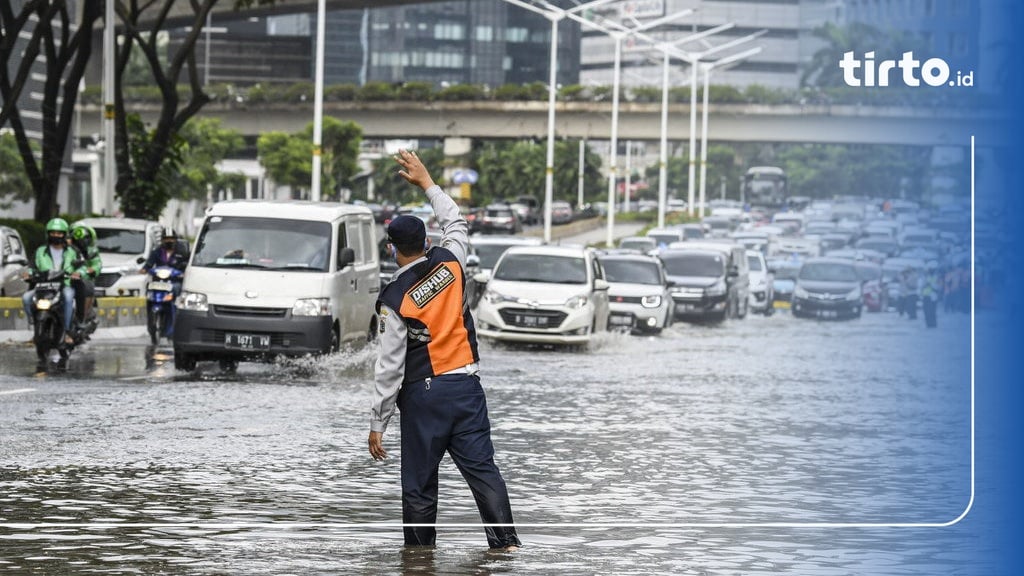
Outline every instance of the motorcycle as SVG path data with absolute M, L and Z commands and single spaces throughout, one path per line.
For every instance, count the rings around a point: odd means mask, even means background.
M 159 341 L 160 337 L 171 338 L 173 334 L 174 308 L 174 282 L 180 282 L 183 275 L 183 271 L 167 266 L 157 266 L 148 271 L 150 278 L 147 288 L 147 328 L 152 344 L 156 345 Z
M 68 357 L 76 344 L 65 343 L 64 314 L 63 292 L 65 273 L 60 269 L 43 272 L 38 272 L 29 278 L 28 283 L 35 291 L 31 305 L 34 327 L 33 341 L 35 345 L 40 371 L 46 370 L 52 351 L 57 351 L 59 356 L 57 364 L 59 369 L 66 369 Z

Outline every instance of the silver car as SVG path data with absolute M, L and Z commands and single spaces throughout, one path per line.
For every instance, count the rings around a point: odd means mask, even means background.
M 656 257 L 636 254 L 612 254 L 601 256 L 600 260 L 609 284 L 609 330 L 627 330 L 634 333 L 658 333 L 671 325 L 674 317 L 674 302 L 669 291 L 670 283 L 667 279 L 662 261 Z
M 19 296 L 27 290 L 27 285 L 21 276 L 23 271 L 27 270 L 29 259 L 24 245 L 18 232 L 12 228 L 0 225 L 0 251 L 2 251 L 2 261 L 0 261 L 0 296 Z

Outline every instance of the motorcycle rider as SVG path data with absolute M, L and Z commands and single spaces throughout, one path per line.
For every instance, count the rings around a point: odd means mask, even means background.
M 64 285 L 62 289 L 63 311 L 63 319 L 65 335 L 65 344 L 74 344 L 73 340 L 69 333 L 71 326 L 74 304 L 74 290 L 71 286 L 72 282 L 81 278 L 82 272 L 77 265 L 76 261 L 80 257 L 75 249 L 67 244 L 70 226 L 63 218 L 53 218 L 46 224 L 47 238 L 47 244 L 38 248 L 35 254 L 34 267 L 22 275 L 26 278 L 38 272 L 47 272 L 57 269 L 65 271 Z M 24 310 L 30 324 L 34 322 L 34 317 L 32 311 L 35 289 L 26 291 L 22 298 Z
M 76 223 L 71 226 L 70 233 L 72 245 L 78 250 L 84 262 L 83 267 L 84 273 L 80 279 L 72 282 L 76 297 L 78 323 L 83 324 L 90 319 L 95 300 L 95 282 L 102 270 L 102 262 L 97 245 L 97 239 L 95 231 L 92 227 L 80 223 Z
M 183 272 L 187 266 L 189 256 L 187 248 L 184 243 L 180 241 L 174 228 L 166 227 L 162 234 L 160 245 L 152 250 L 142 267 L 147 273 L 156 267 L 167 266 Z M 172 291 L 175 301 L 180 294 L 182 281 L 180 277 L 172 280 Z M 176 306 L 171 307 L 172 314 L 171 321 L 173 326 L 173 317 Z

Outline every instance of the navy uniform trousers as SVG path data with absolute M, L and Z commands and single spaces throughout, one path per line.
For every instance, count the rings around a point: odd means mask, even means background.
M 444 453 L 448 452 L 472 490 L 483 524 L 505 524 L 509 526 L 485 526 L 489 547 L 496 548 L 520 544 L 515 531 L 506 485 L 495 463 L 485 396 L 477 375 L 451 374 L 404 384 L 396 401 L 401 414 L 401 467 L 403 522 L 407 524 L 432 524 L 436 522 L 438 499 L 438 468 Z M 432 527 L 407 527 L 404 531 L 405 545 L 431 545 L 435 543 L 436 530 Z

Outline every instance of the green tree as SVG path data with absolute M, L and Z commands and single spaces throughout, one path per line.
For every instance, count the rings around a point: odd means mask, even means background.
M 362 127 L 352 121 L 342 121 L 332 117 L 324 117 L 322 127 L 322 166 L 323 172 L 322 181 L 323 199 L 338 199 L 339 188 L 350 185 L 358 170 L 357 162 L 362 138 Z M 313 126 L 310 122 L 301 136 L 312 142 Z M 310 172 L 313 166 L 310 159 Z
M 7 210 L 12 207 L 13 202 L 29 202 L 33 197 L 31 183 L 28 178 L 20 155 L 18 151 L 16 137 L 11 133 L 0 133 L 0 209 Z
M 313 148 L 311 139 L 302 138 L 282 132 L 267 132 L 260 135 L 257 142 L 259 160 L 269 176 L 276 184 L 289 186 L 296 189 L 308 189 L 311 182 L 312 158 L 312 152 Z
M 474 164 L 479 174 L 479 180 L 474 192 L 474 198 L 479 201 L 492 201 L 504 198 L 511 199 L 524 194 L 536 196 L 542 202 L 545 191 L 546 145 L 530 141 L 491 141 L 483 144 L 475 152 Z M 554 160 L 553 199 L 565 200 L 575 204 L 578 196 L 578 141 L 563 140 L 555 143 Z M 584 160 L 584 201 L 601 200 L 602 182 L 599 157 L 587 149 Z
M 375 196 L 382 202 L 392 203 L 400 205 L 412 203 L 421 203 L 425 200 L 422 191 L 411 185 L 398 174 L 399 168 L 397 164 L 391 156 L 386 155 L 373 161 L 373 172 L 371 176 L 374 182 Z M 418 156 L 438 184 L 443 184 L 444 153 L 441 147 L 416 150 Z M 476 192 L 474 188 L 474 200 Z
M 688 186 L 689 155 L 671 156 L 666 161 L 666 189 L 668 197 L 685 198 Z M 660 166 L 654 165 L 647 168 L 645 172 L 649 186 L 647 191 L 640 195 L 647 199 L 656 199 L 660 188 Z
M 915 197 L 919 196 L 929 168 L 928 150 L 909 147 L 879 145 L 871 146 L 850 146 L 814 144 L 792 146 L 778 153 L 777 164 L 787 173 L 789 194 L 822 198 L 827 198 L 839 195 L 862 195 L 897 196 L 905 184 L 909 184 L 908 193 Z
M 92 35 L 102 12 L 102 0 L 81 0 L 76 7 L 65 0 L 25 0 L 16 13 L 11 1 L 3 0 L 0 4 L 0 72 L 0 127 L 9 126 L 13 133 L 21 161 L 35 200 L 34 218 L 43 223 L 57 214 L 56 202 L 58 187 L 74 121 L 74 111 L 80 87 L 93 46 Z M 41 146 L 34 146 L 18 105 L 35 66 L 42 63 L 45 78 L 41 92 L 42 98 L 37 110 L 41 115 Z M 16 40 L 23 37 L 28 41 L 24 45 Z
M 185 3 L 174 0 L 113 0 L 123 36 L 116 49 L 115 61 L 114 119 L 116 136 L 114 146 L 117 168 L 116 192 L 126 217 L 153 218 L 161 213 L 172 191 L 161 188 L 174 182 L 167 171 L 176 169 L 182 161 L 183 142 L 179 135 L 186 125 L 212 98 L 204 91 L 195 54 L 208 15 L 219 0 L 191 0 Z M 127 115 L 124 88 L 127 81 L 139 75 L 132 63 L 137 61 L 140 52 L 150 74 L 150 83 L 160 91 L 160 109 L 153 127 L 140 130 Z M 173 53 L 166 52 L 166 29 L 186 26 L 188 30 Z M 234 7 L 274 4 L 275 0 L 233 0 Z M 178 19 L 172 19 L 172 8 L 179 10 Z M 178 81 L 188 81 L 179 89 Z
M 232 187 L 237 184 L 237 175 L 221 174 L 215 165 L 244 146 L 243 136 L 235 130 L 223 128 L 220 119 L 206 118 L 195 118 L 186 124 L 180 134 L 183 144 L 180 167 L 172 176 L 173 182 L 171 189 L 174 197 L 182 199 L 200 199 L 205 197 L 208 189 L 218 190 Z

